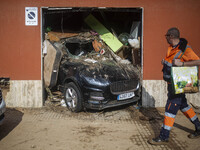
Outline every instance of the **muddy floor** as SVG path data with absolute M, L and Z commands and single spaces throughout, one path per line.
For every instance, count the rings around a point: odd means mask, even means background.
M 170 141 L 169 145 L 153 146 L 148 144 L 147 140 L 152 137 L 158 135 L 163 120 L 164 108 L 154 109 L 141 108 L 135 105 L 130 105 L 102 111 L 95 111 L 89 110 L 79 113 L 72 113 L 64 107 L 51 105 L 49 104 L 42 108 L 36 109 L 8 108 L 7 107 L 5 123 L 0 127 L 0 150 L 75 150 L 132 150 L 155 149 L 196 150 L 200 147 L 199 139 L 192 140 L 187 138 L 187 135 L 193 131 L 194 127 L 181 113 L 178 113 L 175 123 L 170 136 Z M 196 114 L 200 117 L 199 113 Z

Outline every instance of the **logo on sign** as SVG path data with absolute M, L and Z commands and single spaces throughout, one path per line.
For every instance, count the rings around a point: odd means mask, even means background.
M 35 17 L 35 13 L 33 12 L 29 12 L 28 15 L 29 20 L 30 19 L 34 19 Z

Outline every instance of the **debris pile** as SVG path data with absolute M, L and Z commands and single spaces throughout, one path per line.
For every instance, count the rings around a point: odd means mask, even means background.
M 46 87 L 52 87 L 50 84 L 52 77 L 53 76 L 49 76 L 49 72 L 58 73 L 59 64 L 55 65 L 58 67 L 53 66 L 54 63 L 49 62 L 49 60 L 58 59 L 58 55 L 54 54 L 52 57 L 53 51 L 49 52 L 52 55 L 48 56 L 48 50 L 51 49 L 56 49 L 56 51 L 61 51 L 59 57 L 59 62 L 61 64 L 67 60 L 69 62 L 76 61 L 91 66 L 87 69 L 97 68 L 98 62 L 105 62 L 113 61 L 124 68 L 127 68 L 130 72 L 133 71 L 137 74 L 139 78 L 141 78 L 140 55 L 140 40 L 137 34 L 139 24 L 133 24 L 130 34 L 126 33 L 122 33 L 117 37 L 113 30 L 112 33 L 91 14 L 84 19 L 84 22 L 88 25 L 89 29 L 78 32 L 66 32 L 68 33 L 60 32 L 56 32 L 52 29 L 48 27 L 48 31 L 46 28 L 45 39 L 43 44 L 44 64 L 48 64 L 48 67 L 44 68 L 44 78 L 47 82 L 48 77 L 48 84 L 45 84 Z M 47 88 L 47 90 L 50 101 L 56 105 L 63 105 L 63 99 L 62 94 L 55 95 L 51 93 L 50 89 Z M 50 48 L 50 44 L 47 43 L 50 43 L 54 45 Z M 49 59 L 45 61 L 45 57 Z M 57 79 L 53 80 L 57 82 Z
M 61 92 L 57 91 L 52 92 L 49 88 L 46 88 L 46 93 L 47 91 L 48 97 L 46 103 L 47 104 L 57 106 L 61 106 L 66 107 L 66 106 L 63 95 Z
M 89 28 L 85 31 L 75 32 L 77 33 L 69 32 L 67 33 L 50 31 L 54 29 L 49 30 L 45 30 L 49 32 L 47 32 L 45 37 L 46 41 L 47 39 L 51 41 L 52 42 L 66 42 L 67 40 L 68 46 L 72 45 L 73 41 L 74 43 L 83 42 L 87 42 L 92 41 L 91 45 L 94 51 L 89 55 L 97 55 L 94 57 L 99 58 L 103 58 L 99 56 L 105 55 L 105 57 L 109 55 L 114 58 L 117 62 L 128 64 L 132 64 L 131 63 L 135 66 L 140 67 L 140 38 L 138 35 L 138 29 L 139 23 L 134 21 L 131 29 L 130 34 L 126 33 L 122 33 L 118 36 L 116 35 L 114 31 L 112 31 L 112 33 L 100 22 L 92 15 L 90 13 L 84 20 L 84 21 L 88 26 Z M 85 48 L 80 48 L 80 52 L 78 56 L 85 54 L 83 50 Z M 76 54 L 74 49 L 73 51 L 69 51 L 73 54 Z M 70 50 L 71 46 L 70 48 L 66 47 Z M 90 52 L 92 51 L 86 50 Z

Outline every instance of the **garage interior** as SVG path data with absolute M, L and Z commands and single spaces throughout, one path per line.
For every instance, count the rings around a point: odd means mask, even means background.
M 41 8 L 42 22 L 42 43 L 46 39 L 46 35 L 50 32 L 63 33 L 69 33 L 73 34 L 85 32 L 93 30 L 83 21 L 88 15 L 92 15 L 107 29 L 119 40 L 123 43 L 123 47 L 114 53 L 123 59 L 129 60 L 133 65 L 140 69 L 141 74 L 142 74 L 141 70 L 142 64 L 142 28 L 143 24 L 142 20 L 143 12 L 142 8 L 98 8 L 60 8 L 47 7 Z M 137 47 L 131 47 L 127 40 L 128 38 L 137 39 L 139 42 Z M 46 97 L 44 96 L 44 102 Z M 44 70 L 45 65 L 42 69 Z

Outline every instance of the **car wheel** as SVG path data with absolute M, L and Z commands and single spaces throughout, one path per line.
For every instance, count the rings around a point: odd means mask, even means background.
M 78 112 L 82 110 L 82 96 L 80 91 L 76 85 L 72 82 L 68 83 L 65 86 L 64 94 L 65 102 L 68 108 L 73 112 Z

